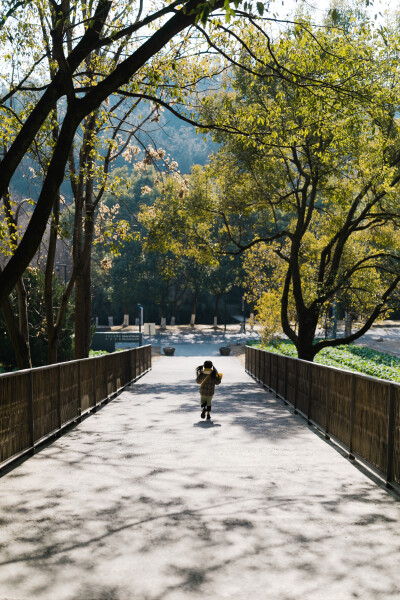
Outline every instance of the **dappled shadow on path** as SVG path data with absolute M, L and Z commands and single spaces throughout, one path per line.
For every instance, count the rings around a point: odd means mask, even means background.
M 0 522 L 2 529 L 0 561 L 0 597 L 70 600 L 191 600 L 197 598 L 259 598 L 271 600 L 292 600 L 299 597 L 311 600 L 330 599 L 394 600 L 399 581 L 396 560 L 400 547 L 398 528 L 399 509 L 394 499 L 357 473 L 338 472 L 335 462 L 340 459 L 316 436 L 309 436 L 307 428 L 268 393 L 251 381 L 227 383 L 216 388 L 212 422 L 201 421 L 198 388 L 190 382 L 156 383 L 144 379 L 105 408 L 2 480 L 0 491 Z
M 238 425 L 254 436 L 277 438 L 291 437 L 301 433 L 296 419 L 289 419 L 289 411 L 285 410 L 281 402 L 277 400 L 269 393 L 250 380 L 245 383 L 229 383 L 217 387 L 212 405 L 212 418 L 214 422 L 222 421 L 224 417 L 229 415 L 230 424 Z M 157 384 L 157 390 L 153 398 L 160 401 L 173 396 L 177 401 L 168 407 L 171 415 L 184 413 L 200 415 L 199 388 L 192 384 Z M 151 390 L 152 384 L 143 383 L 134 390 L 135 397 L 140 397 L 145 393 L 148 403 L 152 401 Z M 143 425 L 150 428 L 154 426 L 154 422 L 148 422 Z M 158 416 L 155 423 L 159 422 Z
M 398 578 L 390 557 L 399 551 L 396 519 L 383 513 L 392 509 L 390 496 L 378 499 L 371 486 L 357 486 L 356 494 L 351 484 L 338 485 L 328 497 L 314 489 L 295 498 L 274 489 L 273 483 L 265 483 L 264 494 L 241 496 L 234 484 L 228 489 L 225 482 L 208 481 L 201 473 L 167 469 L 155 473 L 150 470 L 140 478 L 140 496 L 126 481 L 126 492 L 116 497 L 114 485 L 107 481 L 91 489 L 84 503 L 75 505 L 76 491 L 61 487 L 58 494 L 43 494 L 43 490 L 31 490 L 29 496 L 10 508 L 8 519 L 13 520 L 29 515 L 30 527 L 12 540 L 3 540 L 0 565 L 0 592 L 4 583 L 3 574 L 12 565 L 14 590 L 24 590 L 17 598 L 109 598 L 113 600 L 139 599 L 164 600 L 177 597 L 221 597 L 225 585 L 231 591 L 233 597 L 264 597 L 286 600 L 294 598 L 293 590 L 297 589 L 300 596 L 317 600 L 323 585 L 329 590 L 337 590 L 337 598 L 389 598 Z M 281 586 L 285 577 L 294 583 L 292 587 Z M 57 594 L 57 585 L 65 586 L 63 595 Z M 266 587 L 272 592 L 268 597 L 261 594 Z M 169 480 L 169 485 L 155 486 L 154 479 L 160 484 Z M 188 493 L 194 489 L 197 501 Z M 42 495 L 42 502 L 33 501 Z

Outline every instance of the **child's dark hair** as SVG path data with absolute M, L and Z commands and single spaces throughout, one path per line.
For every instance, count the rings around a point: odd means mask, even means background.
M 215 377 L 219 374 L 218 373 L 211 360 L 206 360 L 203 365 L 198 366 L 196 369 L 196 376 L 199 376 L 201 372 L 205 369 L 212 369 L 211 377 Z

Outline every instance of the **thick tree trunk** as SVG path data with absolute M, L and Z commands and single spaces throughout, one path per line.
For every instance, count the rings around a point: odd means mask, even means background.
M 316 347 L 314 344 L 315 333 L 318 318 L 314 315 L 299 315 L 299 330 L 297 338 L 296 346 L 298 354 L 298 358 L 312 362 L 316 354 Z
M 18 301 L 19 321 L 19 331 L 25 343 L 24 355 L 27 354 L 28 356 L 28 362 L 31 366 L 31 360 L 29 340 L 29 332 L 28 309 L 28 302 L 27 295 L 24 283 L 21 277 L 17 284 L 16 288 Z
M 19 369 L 24 369 L 32 367 L 29 339 L 29 331 L 28 312 L 27 295 L 23 280 L 21 277 L 17 283 L 16 288 L 18 307 L 18 321 L 15 316 L 12 307 L 11 302 L 8 296 L 4 298 L 0 305 L 13 348 L 17 365 Z
M 9 297 L 5 296 L 2 305 L 4 315 L 16 358 L 17 364 L 20 369 L 32 367 L 29 340 L 28 303 L 27 295 L 22 276 L 16 282 L 16 290 L 18 305 L 18 323 L 15 319 Z M 11 238 L 18 225 L 17 220 L 12 208 L 11 197 L 9 189 L 3 196 L 3 202 L 5 213 L 5 220 Z M 6 153 L 6 147 L 4 147 L 4 153 Z
M 91 288 L 90 259 L 87 263 L 77 277 L 75 285 L 75 359 L 87 358 L 89 354 L 91 338 L 91 321 L 92 303 Z
M 60 201 L 60 195 L 58 192 L 53 209 L 53 217 L 51 223 L 45 274 L 44 292 L 46 316 L 46 323 L 48 342 L 48 364 L 53 364 L 57 362 L 58 331 L 55 329 L 54 320 L 53 291 L 53 275 L 58 232 Z
M 13 348 L 17 365 L 19 369 L 26 369 L 32 367 L 29 343 L 24 334 L 20 330 L 16 319 L 13 312 L 10 300 L 7 298 L 2 302 L 1 307 L 3 313 L 7 328 Z

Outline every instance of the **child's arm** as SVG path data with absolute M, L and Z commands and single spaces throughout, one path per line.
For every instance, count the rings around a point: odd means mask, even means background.
M 204 379 L 205 376 L 204 373 L 200 373 L 196 378 L 196 382 L 197 384 L 201 384 L 201 383 Z

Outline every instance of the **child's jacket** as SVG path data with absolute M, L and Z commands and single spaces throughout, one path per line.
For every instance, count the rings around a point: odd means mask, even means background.
M 202 396 L 213 396 L 215 389 L 215 385 L 219 385 L 221 383 L 221 379 L 218 374 L 214 376 L 215 375 L 202 371 L 196 379 L 196 383 L 201 384 L 206 379 L 205 383 L 201 387 L 200 392 Z

